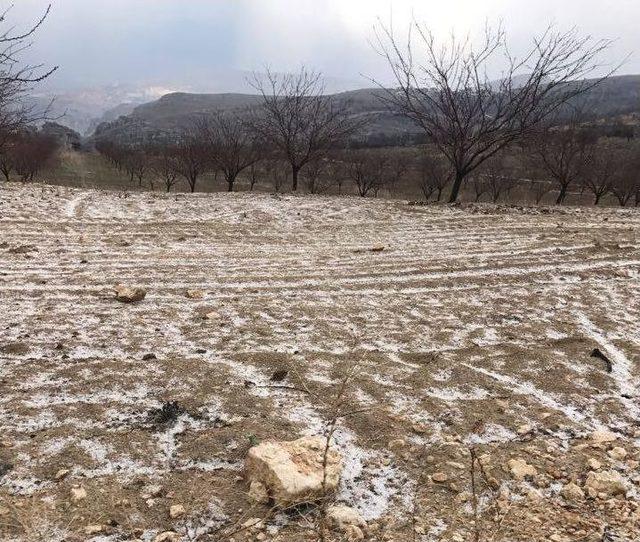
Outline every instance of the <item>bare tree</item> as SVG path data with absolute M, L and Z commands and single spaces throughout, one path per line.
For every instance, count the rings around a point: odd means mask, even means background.
M 429 200 L 434 193 L 436 194 L 436 200 L 440 202 L 444 190 L 451 181 L 451 174 L 447 166 L 446 162 L 442 157 L 429 154 L 425 154 L 421 159 L 419 165 L 419 186 L 426 200 Z
M 595 207 L 599 204 L 602 198 L 611 192 L 612 186 L 615 182 L 620 164 L 624 159 L 621 154 L 608 146 L 600 145 L 593 149 L 587 158 L 585 166 L 585 170 L 582 179 L 584 188 L 593 194 Z
M 488 193 L 490 190 L 489 184 L 487 183 L 484 175 L 480 171 L 476 171 L 474 174 L 468 177 L 469 183 L 472 191 L 474 195 L 474 202 L 479 202 L 484 194 Z
M 504 153 L 500 153 L 486 161 L 480 169 L 485 185 L 493 203 L 497 203 L 501 197 L 507 196 L 517 184 L 517 180 L 512 169 L 508 165 Z
M 386 153 L 380 151 L 362 150 L 351 150 L 344 153 L 345 172 L 354 183 L 360 196 L 365 197 L 371 193 L 376 196 L 387 181 L 389 159 Z
M 257 162 L 250 165 L 248 169 L 249 185 L 249 191 L 253 191 L 258 181 L 259 176 L 261 172 L 260 166 Z
M 549 28 L 535 40 L 529 52 L 519 59 L 511 56 L 503 28 L 486 28 L 484 38 L 479 47 L 474 48 L 469 39 L 460 41 L 453 36 L 448 44 L 440 45 L 429 29 L 414 20 L 406 45 L 401 44 L 391 28 L 381 26 L 378 30 L 378 48 L 391 68 L 398 88 L 384 89 L 383 98 L 391 108 L 413 121 L 422 129 L 428 138 L 446 157 L 452 169 L 454 180 L 449 201 L 456 201 L 465 178 L 488 159 L 504 148 L 536 130 L 567 103 L 591 89 L 602 80 L 585 80 L 598 66 L 597 59 L 611 42 L 579 37 L 576 32 L 558 33 Z M 492 80 L 487 73 L 497 58 L 505 59 L 506 65 L 498 80 Z
M 553 185 L 549 182 L 545 180 L 539 179 L 533 179 L 530 183 L 530 190 L 533 195 L 536 206 L 542 202 L 543 198 L 553 190 Z
M 33 37 L 46 20 L 51 10 L 50 4 L 40 19 L 32 26 L 24 32 L 16 32 L 15 27 L 7 23 L 10 7 L 0 14 L 0 25 L 9 25 L 4 30 L 0 29 L 0 154 L 4 153 L 6 147 L 12 145 L 11 140 L 28 126 L 33 123 L 47 118 L 48 108 L 41 109 L 34 105 L 26 105 L 24 98 L 32 90 L 33 86 L 45 80 L 56 71 L 57 67 L 46 69 L 41 65 L 33 65 L 21 63 L 20 55 L 30 44 Z
M 237 115 L 230 113 L 220 113 L 202 120 L 199 124 L 199 132 L 201 140 L 205 143 L 209 153 L 209 161 L 213 164 L 223 173 L 229 192 L 233 191 L 235 182 L 239 174 L 249 167 L 258 162 L 261 157 L 260 148 L 246 123 Z
M 569 125 L 554 129 L 547 128 L 535 138 L 535 151 L 540 160 L 542 167 L 557 185 L 558 193 L 556 204 L 562 204 L 566 198 L 569 188 L 584 174 L 596 141 L 594 135 L 586 129 L 574 117 Z
M 393 152 L 389 154 L 387 162 L 385 187 L 390 195 L 395 194 L 398 188 L 407 175 L 409 170 L 409 161 L 406 155 L 395 149 Z
M 144 179 L 150 170 L 151 162 L 147 149 L 140 147 L 128 147 L 124 149 L 123 156 L 121 163 L 122 170 L 129 176 L 129 180 L 133 184 L 134 180 L 137 179 L 138 186 L 142 188 Z
M 334 173 L 333 162 L 330 158 L 324 157 L 319 159 L 313 160 L 307 163 L 302 172 L 307 191 L 311 194 L 321 194 L 327 192 L 333 183 L 332 174 Z
M 174 146 L 168 145 L 162 145 L 154 148 L 152 152 L 153 156 L 151 162 L 151 169 L 154 177 L 160 180 L 168 194 L 177 183 L 178 177 L 178 161 L 177 157 L 178 151 Z
M 16 173 L 21 177 L 22 181 L 33 181 L 43 168 L 48 165 L 56 154 L 59 148 L 59 144 L 54 137 L 38 133 L 29 133 L 21 138 L 17 144 L 12 150 Z
M 289 163 L 292 177 L 292 190 L 297 191 L 300 170 L 312 160 L 318 160 L 326 156 L 330 150 L 343 144 L 363 125 L 363 121 L 355 119 L 349 114 L 348 104 L 325 94 L 324 84 L 321 74 L 303 68 L 296 74 L 279 75 L 268 70 L 265 76 L 254 74 L 252 83 L 262 97 L 262 108 L 253 115 L 252 122 L 253 129 L 265 140 L 272 143 Z
M 208 172 L 212 168 L 210 150 L 207 146 L 206 142 L 201 139 L 200 126 L 196 125 L 191 132 L 185 133 L 175 148 L 175 156 L 176 170 L 179 176 L 184 178 L 187 182 L 191 193 L 195 193 L 197 183 L 201 176 Z
M 266 175 L 271 179 L 275 192 L 280 193 L 284 185 L 288 181 L 289 173 L 288 164 L 287 162 L 272 155 L 264 163 Z
M 626 207 L 633 199 L 636 207 L 640 201 L 640 155 L 634 153 L 630 151 L 623 155 L 621 171 L 613 180 L 611 184 L 611 192 L 619 202 L 620 206 Z

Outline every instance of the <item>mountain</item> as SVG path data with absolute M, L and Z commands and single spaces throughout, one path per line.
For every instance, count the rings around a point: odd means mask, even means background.
M 172 140 L 202 115 L 218 111 L 245 109 L 260 104 L 260 97 L 252 94 L 195 94 L 180 92 L 168 94 L 154 101 L 137 106 L 129 114 L 98 125 L 94 134 L 96 139 L 109 139 L 129 144 L 144 143 L 161 140 Z M 410 141 L 420 133 L 419 129 L 406 119 L 388 111 L 380 98 L 382 92 L 378 89 L 364 89 L 333 94 L 337 100 L 348 103 L 353 115 L 368 116 L 369 122 L 365 136 L 369 142 L 395 141 L 404 138 Z M 626 114 L 640 112 L 640 76 L 620 76 L 610 78 L 589 92 L 584 98 L 593 116 L 598 119 L 610 119 Z
M 58 90 L 54 88 L 48 89 L 40 93 L 34 93 L 27 100 L 39 110 L 48 110 L 48 117 L 65 126 L 85 135 L 92 133 L 100 122 L 111 121 L 122 115 L 130 114 L 136 106 L 156 99 L 173 91 L 171 87 L 161 86 L 110 85 L 86 88 Z

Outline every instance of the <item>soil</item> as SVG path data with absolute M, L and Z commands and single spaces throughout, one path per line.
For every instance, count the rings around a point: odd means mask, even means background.
M 639 483 L 640 439 L 640 211 L 582 208 L 522 208 L 486 205 L 447 206 L 352 198 L 256 194 L 130 194 L 34 185 L 5 184 L 0 191 L 0 471 L 0 541 L 152 541 L 163 531 L 175 532 L 175 540 L 317 540 L 317 508 L 277 511 L 250 503 L 242 466 L 249 446 L 266 439 L 285 440 L 323 433 L 335 412 L 335 400 L 346 379 L 343 410 L 333 444 L 346 460 L 337 501 L 357 509 L 367 522 L 369 540 L 566 542 L 640 539 Z M 626 493 L 589 495 L 584 483 L 594 460 L 623 477 Z M 146 289 L 146 299 L 128 306 L 115 301 L 115 285 Z M 507 463 L 522 458 L 538 474 L 517 481 Z M 586 492 L 585 498 L 567 499 L 561 490 L 572 481 Z M 596 430 L 613 432 L 615 441 L 598 443 L 591 437 Z M 237 528 L 250 518 L 266 518 L 262 528 Z M 172 520 L 168 509 L 183 504 L 187 515 Z M 596 348 L 611 364 L 591 355 Z M 82 487 L 86 497 L 72 497 Z

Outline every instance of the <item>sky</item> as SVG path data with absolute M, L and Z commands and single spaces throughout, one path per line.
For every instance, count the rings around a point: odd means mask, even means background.
M 430 28 L 438 36 L 478 34 L 486 22 L 493 24 L 502 21 L 514 51 L 519 52 L 552 22 L 560 31 L 576 27 L 581 33 L 616 40 L 603 60 L 614 65 L 629 56 L 619 73 L 640 73 L 640 0 L 184 0 L 53 0 L 52 13 L 26 53 L 28 61 L 60 66 L 60 70 L 48 84 L 62 88 L 114 84 L 150 84 L 234 91 L 242 87 L 247 72 L 263 70 L 266 65 L 279 72 L 294 71 L 303 64 L 320 71 L 336 85 L 351 88 L 371 86 L 371 79 L 383 82 L 390 81 L 387 67 L 372 46 L 374 24 L 380 20 L 402 32 L 412 16 Z M 45 0 L 17 0 L 7 20 L 20 28 L 37 18 L 49 2 Z

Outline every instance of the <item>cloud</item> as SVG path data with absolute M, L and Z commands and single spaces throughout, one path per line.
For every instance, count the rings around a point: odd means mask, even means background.
M 359 73 L 385 80 L 387 68 L 370 45 L 373 35 L 372 28 L 379 17 L 386 22 L 392 21 L 400 32 L 412 16 L 426 24 L 442 37 L 453 31 L 459 34 L 478 31 L 486 22 L 502 20 L 510 35 L 514 51 L 524 50 L 535 32 L 540 32 L 552 21 L 562 30 L 576 26 L 586 33 L 605 38 L 618 38 L 608 57 L 611 62 L 618 61 L 639 46 L 636 23 L 640 18 L 640 2 L 636 0 L 617 0 L 613 2 L 598 0 L 539 0 L 532 2 L 517 0 L 448 0 L 444 2 L 428 2 L 421 0 L 108 0 L 54 0 L 53 12 L 27 56 L 31 61 L 62 65 L 57 80 L 59 84 L 104 84 L 109 82 L 146 81 L 198 83 L 235 70 L 255 70 L 267 65 L 278 71 L 293 70 L 303 63 L 332 76 L 366 83 Z M 20 0 L 11 15 L 11 21 L 23 26 L 34 20 L 46 6 L 48 0 Z M 636 55 L 624 66 L 624 72 L 640 72 L 640 60 Z

